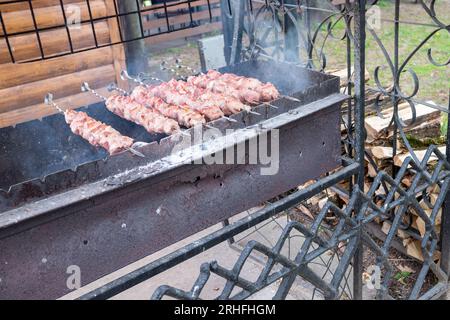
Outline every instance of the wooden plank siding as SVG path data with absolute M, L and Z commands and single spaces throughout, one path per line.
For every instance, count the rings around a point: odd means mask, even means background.
M 75 108 L 99 101 L 89 93 L 81 93 L 80 89 L 82 81 L 88 81 L 91 86 L 107 94 L 105 87 L 112 82 L 120 82 L 120 71 L 126 67 L 123 45 L 110 46 L 40 61 L 12 64 L 6 43 L 3 38 L 0 42 L 0 127 L 8 126 L 46 116 L 58 112 L 53 108 L 42 103 L 46 92 L 52 92 L 62 107 Z M 8 33 L 34 30 L 28 3 L 1 4 L 7 0 L 0 0 L 0 6 Z M 65 24 L 59 0 L 33 0 L 38 28 L 57 27 Z M 63 53 L 71 53 L 66 27 L 61 27 L 40 32 L 40 37 L 46 57 Z M 31 32 L 9 37 L 16 60 L 23 61 L 39 58 L 40 52 L 36 34 Z M 117 24 L 114 19 L 106 19 L 95 22 L 95 32 L 98 44 L 102 45 L 112 43 L 120 40 Z M 83 23 L 80 28 L 70 27 L 70 34 L 74 51 L 94 47 L 95 43 L 90 23 Z M 93 18 L 97 18 L 115 14 L 113 0 L 90 0 Z M 81 19 L 89 19 L 88 9 L 85 0 L 64 0 L 65 9 L 69 3 L 77 5 L 81 8 Z M 0 30 L 1 36 L 4 30 Z

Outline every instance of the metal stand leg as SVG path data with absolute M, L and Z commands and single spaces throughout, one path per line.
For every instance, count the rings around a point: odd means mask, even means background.
M 234 237 L 230 237 L 232 238 L 227 239 L 227 241 L 230 246 L 235 243 L 235 241 Z M 227 226 L 230 224 L 228 219 L 224 219 L 226 220 L 222 221 L 222 226 L 226 227 Z

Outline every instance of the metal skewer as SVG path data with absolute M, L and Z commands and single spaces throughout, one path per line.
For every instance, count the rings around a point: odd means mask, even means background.
M 301 102 L 302 101 L 296 98 L 285 95 L 281 95 L 280 97 L 282 98 L 286 98 L 285 99 L 297 102 Z
M 51 93 L 47 93 L 45 97 L 44 102 L 46 105 L 50 105 L 56 108 L 59 112 L 64 113 L 65 113 L 65 110 L 53 101 L 53 94 Z M 134 142 L 132 146 L 132 147 L 125 149 L 127 150 L 134 154 L 134 155 L 145 158 L 145 155 L 138 151 L 133 148 L 133 147 L 145 144 L 144 142 Z
M 175 75 L 176 77 L 180 77 L 181 76 L 176 69 L 180 69 L 176 66 L 175 65 L 175 69 L 172 67 L 168 66 L 168 65 L 167 61 L 163 60 L 160 64 L 160 69 L 164 71 L 169 71 Z
M 204 73 L 198 71 L 195 69 L 185 65 L 181 64 L 182 60 L 177 58 L 175 61 L 175 66 L 180 69 L 183 68 L 191 72 L 192 72 L 193 75 L 199 75 Z
M 104 101 L 107 101 L 108 99 L 94 90 L 93 88 L 92 90 L 87 82 L 83 82 L 81 86 L 81 91 L 84 92 L 90 92 Z
M 159 78 L 155 77 L 152 76 L 143 72 L 140 72 L 137 77 L 138 78 L 133 81 L 137 81 L 142 84 L 147 86 L 145 83 L 145 81 L 155 81 L 159 82 L 164 83 L 165 81 Z
M 114 83 L 112 83 L 107 86 L 107 90 L 110 92 L 115 91 L 117 91 L 126 96 L 130 95 L 129 94 L 127 91 L 119 87 Z
M 130 80 L 138 84 L 145 86 L 147 86 L 146 84 L 134 77 L 131 77 L 126 70 L 122 70 L 120 74 L 120 78 L 123 80 Z
M 57 104 L 53 101 L 53 94 L 51 93 L 47 93 L 45 97 L 44 102 L 46 105 L 50 105 L 57 109 L 60 113 L 64 113 L 65 111 Z
M 275 109 L 279 109 L 279 107 L 277 106 L 275 106 L 269 103 L 264 103 L 267 105 Z

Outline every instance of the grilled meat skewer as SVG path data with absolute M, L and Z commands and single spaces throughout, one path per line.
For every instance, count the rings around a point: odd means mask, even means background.
M 66 123 L 68 124 L 72 132 L 82 137 L 94 146 L 100 146 L 107 150 L 110 155 L 113 155 L 122 151 L 127 150 L 141 157 L 145 157 L 143 154 L 132 148 L 133 144 L 133 139 L 129 137 L 122 135 L 112 127 L 90 117 L 86 113 L 68 109 L 64 110 L 57 104 L 53 100 L 53 93 L 48 93 L 44 100 L 45 104 L 52 106 L 64 115 Z
M 246 104 L 254 105 L 258 104 L 261 100 L 261 95 L 254 91 L 246 89 L 247 90 L 239 90 L 234 87 L 229 83 L 223 80 L 219 79 L 210 79 L 207 75 L 203 74 L 204 75 L 192 76 L 187 79 L 188 83 L 211 92 L 215 94 L 221 94 L 225 95 L 230 96 Z
M 276 88 L 271 82 L 264 83 L 254 78 L 239 76 L 229 73 L 225 73 L 223 74 L 217 71 L 213 70 L 209 70 L 206 75 L 209 79 L 220 80 L 224 81 L 228 83 L 233 87 L 237 89 L 245 89 L 252 90 L 259 93 L 261 97 L 261 100 L 265 102 L 270 101 L 277 99 L 280 95 L 279 91 Z
M 106 109 L 127 120 L 142 126 L 150 133 L 164 133 L 170 135 L 181 130 L 177 122 L 171 119 L 167 118 L 155 111 L 147 108 L 143 105 L 137 102 L 129 96 L 113 95 L 111 97 L 107 98 L 101 95 L 89 87 L 89 83 L 82 83 L 81 89 L 84 93 L 88 91 L 97 96 L 105 101 Z
M 167 85 L 181 93 L 189 96 L 193 100 L 198 102 L 204 106 L 212 106 L 219 107 L 226 116 L 238 113 L 244 110 L 249 111 L 251 110 L 251 108 L 232 96 L 225 95 L 220 93 L 214 93 L 210 91 L 198 87 L 184 81 L 183 81 L 173 79 L 166 83 Z
M 277 89 L 270 83 L 263 83 L 256 79 L 252 78 L 242 77 L 232 74 L 222 74 L 214 70 L 210 70 L 206 74 L 202 74 L 197 76 L 192 76 L 188 78 L 187 82 L 199 87 L 215 93 L 220 93 L 231 96 L 245 103 L 255 105 L 261 102 L 265 102 L 273 100 L 279 97 L 280 95 Z
M 148 89 L 150 93 L 164 100 L 167 104 L 177 105 L 181 107 L 185 107 L 196 111 L 204 116 L 209 120 L 215 120 L 223 117 L 225 115 L 222 111 L 218 106 L 206 105 L 192 99 L 188 95 L 181 93 L 174 89 L 167 83 L 163 83 L 157 86 L 151 87 Z
M 180 106 L 172 104 L 168 104 L 160 98 L 151 93 L 149 89 L 151 86 L 146 86 L 140 85 L 135 88 L 130 96 L 140 103 L 156 110 L 165 116 L 176 121 L 181 125 L 187 127 L 192 127 L 196 125 L 201 125 L 206 123 L 205 117 L 198 112 L 187 107 Z
M 170 135 L 181 130 L 177 122 L 164 116 L 155 110 L 149 109 L 129 96 L 117 95 L 111 95 L 105 102 L 107 109 L 121 117 L 144 127 L 149 133 L 164 133 Z
M 92 145 L 97 147 L 99 146 L 107 150 L 110 155 L 113 155 L 131 148 L 133 144 L 133 139 L 129 137 L 121 135 L 117 130 L 107 125 L 88 116 L 85 112 L 70 110 L 65 110 L 64 112 L 65 120 L 69 125 L 73 133 L 78 135 L 87 140 Z

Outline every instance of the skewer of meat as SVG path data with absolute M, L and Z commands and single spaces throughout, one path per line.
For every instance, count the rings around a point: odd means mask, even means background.
M 224 114 L 221 109 L 217 106 L 205 105 L 193 100 L 187 95 L 183 94 L 172 88 L 166 83 L 163 83 L 159 85 L 153 87 L 148 91 L 152 94 L 162 99 L 167 103 L 181 106 L 185 106 L 198 112 L 204 116 L 209 120 L 215 120 L 224 117 Z
M 141 81 L 131 76 L 124 70 L 121 73 L 121 78 L 131 80 L 139 84 L 132 92 L 131 97 L 140 103 L 156 110 L 166 117 L 176 120 L 181 125 L 189 128 L 198 125 L 202 125 L 206 123 L 204 116 L 194 110 L 184 107 L 165 103 L 162 99 L 151 94 L 148 89 L 150 87 Z
M 104 97 L 96 92 L 95 90 L 91 89 L 87 83 L 83 83 L 82 88 L 83 93 L 88 91 L 105 101 L 106 108 L 117 115 L 127 120 L 142 126 L 150 133 L 159 133 L 172 134 L 181 131 L 177 122 L 172 119 L 167 118 L 155 111 L 147 108 L 130 97 L 119 95 L 113 95 L 108 98 Z
M 200 88 L 202 88 L 215 93 L 219 93 L 229 95 L 241 101 L 246 104 L 255 105 L 259 104 L 262 100 L 261 95 L 257 92 L 252 90 L 246 89 L 238 89 L 230 83 L 220 79 L 213 79 L 209 78 L 206 74 L 196 76 L 192 76 L 187 79 L 187 82 Z
M 301 102 L 297 99 L 292 97 L 280 95 L 277 89 L 270 83 L 265 84 L 254 78 L 239 77 L 235 76 L 242 79 L 241 81 L 248 79 L 255 82 L 257 86 L 256 91 L 263 91 L 262 96 L 254 93 L 248 92 L 245 93 L 239 92 L 239 89 L 237 85 L 232 83 L 230 86 L 227 86 L 228 82 L 222 84 L 222 86 L 217 82 L 214 88 L 209 89 L 205 89 L 205 91 L 210 92 L 214 92 L 214 96 L 221 94 L 225 97 L 230 97 L 236 100 L 241 100 L 246 101 L 251 103 L 249 104 L 257 104 L 261 98 L 264 100 L 265 104 L 275 109 L 279 108 L 267 102 L 277 98 L 281 97 L 298 102 Z M 205 74 L 185 65 L 182 65 L 180 59 L 176 59 L 174 68 L 178 69 L 183 68 L 191 72 L 194 77 L 200 76 Z M 169 68 L 165 67 L 164 69 L 175 72 L 173 68 Z M 246 88 L 251 91 L 255 91 L 255 88 L 250 86 L 250 88 Z M 258 96 L 258 102 L 255 100 Z M 233 87 L 227 89 L 226 87 Z M 269 93 L 265 92 L 269 90 Z M 188 77 L 186 81 L 190 78 Z M 215 71 L 216 72 L 220 74 L 219 72 Z
M 242 111 L 252 112 L 251 108 L 232 96 L 222 94 L 219 92 L 212 93 L 206 90 L 183 81 L 172 79 L 166 83 L 172 89 L 185 95 L 188 95 L 191 100 L 198 102 L 203 106 L 218 106 L 226 116 L 238 113 Z M 184 68 L 194 74 L 199 74 L 196 70 L 190 67 L 181 65 L 181 59 L 175 59 L 175 67 L 168 67 L 167 61 L 162 61 L 160 68 L 163 70 L 167 70 L 178 76 L 179 75 L 176 69 Z M 232 122 L 236 122 L 233 118 L 224 117 Z M 143 77 L 147 78 L 148 76 L 141 73 L 139 78 Z
M 227 116 L 238 113 L 242 111 L 251 112 L 251 107 L 244 104 L 240 101 L 230 96 L 219 93 L 214 93 L 195 86 L 184 81 L 183 81 L 173 79 L 169 81 L 168 80 L 167 85 L 173 89 L 183 94 L 187 94 L 192 100 L 197 101 L 204 105 L 214 105 L 219 107 Z
M 148 90 L 150 94 L 160 98 L 169 104 L 191 109 L 201 114 L 208 120 L 212 121 L 221 118 L 225 116 L 221 109 L 217 106 L 213 105 L 205 105 L 193 100 L 188 96 L 184 94 L 179 92 L 168 86 L 166 82 L 163 82 L 157 86 L 148 86 Z M 143 78 L 154 78 L 142 73 L 138 76 L 142 79 Z
M 123 151 L 128 150 L 137 155 L 142 157 L 146 157 L 144 155 L 133 148 L 134 142 L 132 138 L 123 135 L 113 128 L 112 127 L 90 117 L 84 112 L 67 109 L 65 110 L 58 105 L 53 100 L 53 95 L 49 92 L 45 98 L 45 103 L 54 107 L 60 112 L 64 114 L 66 123 L 69 125 L 72 132 L 80 136 L 86 140 L 92 145 L 96 147 L 101 147 L 107 150 L 110 155 L 113 155 Z

